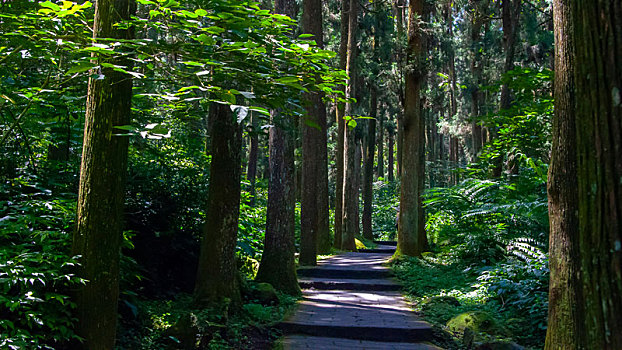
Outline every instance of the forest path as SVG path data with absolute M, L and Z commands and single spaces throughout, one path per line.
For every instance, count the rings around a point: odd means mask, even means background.
M 440 348 L 424 342 L 432 338 L 432 327 L 413 313 L 400 292 L 401 286 L 392 276 L 391 270 L 384 265 L 391 257 L 395 250 L 395 246 L 380 243 L 377 248 L 363 251 L 344 253 L 319 261 L 317 267 L 303 267 L 298 270 L 299 281 L 303 290 L 303 296 L 294 313 L 279 325 L 285 335 L 282 341 L 283 349 L 336 349 L 342 350 L 351 349 L 398 349 L 431 350 Z

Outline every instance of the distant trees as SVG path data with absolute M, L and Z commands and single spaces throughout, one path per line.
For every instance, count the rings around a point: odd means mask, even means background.
M 96 59 L 100 65 L 108 64 L 101 68 L 101 76 L 90 77 L 88 86 L 85 122 L 76 225 L 73 237 L 72 254 L 81 256 L 80 276 L 89 281 L 77 291 L 76 300 L 77 307 L 76 314 L 78 319 L 76 332 L 85 341 L 74 345 L 80 349 L 113 349 L 117 324 L 117 308 L 119 292 L 119 272 L 120 254 L 123 230 L 124 187 L 128 153 L 128 136 L 117 135 L 126 133 L 114 127 L 128 126 L 131 113 L 132 79 L 130 75 L 114 70 L 114 65 L 128 67 L 131 63 L 127 56 L 109 58 L 101 56 Z M 116 39 L 133 39 L 133 29 L 121 29 L 114 24 L 128 19 L 135 13 L 136 5 L 132 0 L 101 0 L 96 3 L 92 37 L 97 41 Z

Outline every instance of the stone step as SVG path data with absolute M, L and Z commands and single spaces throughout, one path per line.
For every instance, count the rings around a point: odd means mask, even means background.
M 432 339 L 433 335 L 431 326 L 417 317 L 410 309 L 399 292 L 334 291 L 325 291 L 305 290 L 294 314 L 286 320 L 280 323 L 279 327 L 286 335 L 297 334 L 313 336 L 389 342 L 419 342 Z
M 352 269 L 340 268 L 332 268 L 328 266 L 323 266 L 319 267 L 302 267 L 297 269 L 297 275 L 300 277 L 328 278 L 333 279 L 380 279 L 389 278 L 393 276 L 392 272 L 386 268 L 381 268 L 373 270 Z
M 396 247 L 397 245 L 397 241 L 372 241 L 376 244 L 380 245 L 384 245 Z
M 306 278 L 298 280 L 302 289 L 331 290 L 348 290 L 371 291 L 398 291 L 402 289 L 401 285 L 391 279 L 341 279 L 319 278 Z
M 297 335 L 289 335 L 280 340 L 284 350 L 312 349 L 316 350 L 320 349 L 325 350 L 349 350 L 351 349 L 364 350 L 440 350 L 441 349 L 431 344 L 423 343 L 409 343 L 369 341 L 338 338 L 320 337 Z

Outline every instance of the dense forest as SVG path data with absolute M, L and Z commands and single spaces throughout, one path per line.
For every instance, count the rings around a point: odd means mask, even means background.
M 63 0 L 0 0 L 0 349 L 279 349 L 279 325 L 302 295 L 296 270 L 343 252 L 373 248 L 380 242 L 397 241 L 390 267 L 416 313 L 437 330 L 433 343 L 449 349 L 622 349 L 622 97 L 622 6 L 618 0 L 259 0 L 102 0 L 79 2 Z

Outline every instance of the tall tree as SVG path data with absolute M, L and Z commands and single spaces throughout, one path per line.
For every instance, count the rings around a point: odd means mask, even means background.
M 307 102 L 305 119 L 303 124 L 302 139 L 302 186 L 301 209 L 301 242 L 300 263 L 306 265 L 316 265 L 316 255 L 319 249 L 323 252 L 330 252 L 330 236 L 328 222 L 328 197 L 326 135 L 326 109 L 319 92 L 311 92 L 304 95 Z M 303 0 L 303 9 L 302 26 L 304 32 L 312 35 L 319 47 L 323 47 L 322 4 L 321 0 Z
M 362 219 L 363 237 L 373 240 L 372 223 L 373 185 L 373 171 L 375 147 L 376 126 L 377 104 L 378 101 L 376 88 L 373 85 L 370 89 L 370 102 L 369 117 L 373 119 L 367 120 L 367 131 L 364 146 L 364 154 L 363 189 L 363 212 Z
M 473 155 L 477 157 L 483 146 L 482 128 L 478 119 L 480 115 L 480 89 L 483 67 L 481 60 L 481 37 L 482 27 L 485 19 L 485 15 L 482 10 L 487 7 L 489 1 L 470 0 L 472 11 L 470 14 L 471 18 L 470 35 L 470 48 L 469 53 L 470 63 L 470 67 L 472 75 L 472 82 L 470 87 L 471 103 L 471 116 L 472 150 Z
M 359 232 L 358 209 L 359 203 L 358 172 L 357 174 L 356 149 L 358 146 L 355 128 L 347 124 L 345 130 L 344 153 L 344 171 L 342 221 L 343 225 L 342 249 L 347 250 L 356 250 L 354 237 Z M 350 99 L 354 97 L 356 76 L 355 64 L 358 8 L 358 0 L 350 0 L 346 70 L 348 74 L 348 79 L 346 89 L 346 99 Z M 354 116 L 353 101 L 347 101 L 345 109 L 345 117 L 350 121 Z
M 206 222 L 201 240 L 201 244 L 198 268 L 194 294 L 195 304 L 202 305 L 221 301 L 226 298 L 230 299 L 233 305 L 238 305 L 241 301 L 235 255 L 237 239 L 241 186 L 241 148 L 242 136 L 241 127 L 231 111 L 229 106 L 213 102 L 210 108 L 210 116 L 213 124 L 211 138 L 211 144 L 212 158 L 210 166 L 210 176 L 208 194 Z
M 294 156 L 295 140 L 294 136 L 296 123 L 292 116 L 280 114 L 274 110 L 271 114 L 273 125 L 270 129 L 269 136 L 270 169 L 266 226 L 264 249 L 256 280 L 269 283 L 276 289 L 292 295 L 300 295 L 300 288 L 297 281 L 295 261 L 295 205 Z M 295 2 L 291 0 L 275 0 L 274 9 L 275 13 L 285 14 L 292 18 L 296 18 Z
M 259 141 L 257 129 L 257 118 L 252 111 L 250 113 L 251 125 L 252 129 L 250 134 L 249 143 L 249 150 L 246 177 L 249 183 L 250 205 L 254 206 L 255 202 L 256 188 L 256 178 L 258 161 Z
M 545 349 L 576 349 L 580 348 L 582 334 L 578 320 L 584 315 L 580 285 L 581 269 L 577 258 L 579 253 L 578 224 L 577 162 L 575 115 L 574 56 L 574 43 L 570 1 L 564 0 L 556 0 L 553 5 L 555 21 L 555 78 L 554 85 L 555 105 L 553 123 L 553 140 L 548 182 L 549 212 L 550 221 L 549 252 L 550 282 L 548 328 Z
M 378 148 L 378 153 L 376 178 L 384 178 L 385 173 L 384 170 L 384 112 L 380 112 L 377 117 L 378 123 L 378 142 L 377 140 Z
M 419 184 L 419 177 L 425 176 L 424 172 L 423 141 L 425 129 L 424 120 L 421 110 L 420 88 L 423 77 L 423 30 L 420 20 L 423 14 L 424 0 L 411 0 L 409 6 L 408 45 L 407 52 L 407 67 L 405 81 L 405 106 L 403 118 L 403 151 L 402 155 L 400 208 L 398 226 L 398 243 L 395 255 L 419 256 L 422 252 L 424 243 L 421 239 L 420 226 L 419 220 L 425 220 L 421 215 L 421 190 Z
M 77 220 L 72 245 L 72 254 L 81 256 L 80 276 L 89 281 L 76 292 L 77 307 L 76 314 L 78 319 L 76 333 L 85 340 L 75 348 L 83 349 L 113 349 L 115 340 L 119 286 L 119 266 L 123 227 L 124 187 L 128 153 L 128 137 L 118 136 L 115 127 L 129 125 L 131 110 L 132 84 L 131 76 L 103 66 L 101 72 L 105 79 L 90 78 L 88 85 L 83 148 L 77 209 Z M 133 29 L 121 29 L 114 24 L 130 19 L 137 8 L 132 0 L 100 0 L 96 4 L 93 28 L 93 38 L 98 41 L 102 39 L 120 39 L 125 40 L 133 38 Z M 129 67 L 130 59 L 125 55 L 115 58 L 97 57 L 98 63 Z
M 503 72 L 504 74 L 514 69 L 514 61 L 516 50 L 516 42 L 518 37 L 519 21 L 520 17 L 522 0 L 503 0 L 502 5 L 503 46 L 505 54 Z M 506 110 L 511 107 L 512 99 L 509 86 L 506 82 L 501 86 L 500 103 L 500 110 Z M 500 177 L 502 172 L 503 160 L 500 156 L 493 159 L 494 166 L 493 173 L 493 177 Z M 508 155 L 509 166 L 514 168 L 513 161 L 513 155 Z
M 342 245 L 343 229 L 342 215 L 343 205 L 344 173 L 344 153 L 345 131 L 345 105 L 339 104 L 336 110 L 336 116 L 338 128 L 336 159 L 336 171 L 335 208 L 334 231 L 334 239 L 333 246 L 340 250 Z M 346 70 L 349 21 L 349 0 L 341 0 L 340 38 L 339 59 L 340 69 Z
M 394 141 L 395 135 L 394 137 L 395 132 L 392 125 L 389 125 L 389 127 L 387 131 L 388 137 L 388 152 L 387 161 L 388 179 L 389 181 L 393 181 L 395 177 L 394 176 Z

